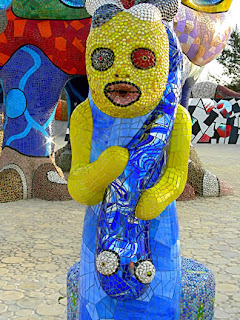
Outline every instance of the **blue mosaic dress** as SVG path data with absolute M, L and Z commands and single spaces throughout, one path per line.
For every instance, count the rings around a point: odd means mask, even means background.
M 142 151 L 140 159 L 136 160 L 136 146 L 132 142 L 132 137 L 137 135 L 149 115 L 132 119 L 121 119 L 109 117 L 99 111 L 90 98 L 90 103 L 93 113 L 93 135 L 91 155 L 91 162 L 96 160 L 101 153 L 107 148 L 114 145 L 128 147 L 129 153 L 129 163 L 121 176 L 108 187 L 103 202 L 87 208 L 84 225 L 81 252 L 79 306 L 79 319 L 120 319 L 127 319 L 129 310 L 131 310 L 131 319 L 179 319 L 180 287 L 180 257 L 178 223 L 175 202 L 169 205 L 157 218 L 150 221 L 144 221 L 134 218 L 134 210 L 140 193 L 136 191 L 147 189 L 154 183 L 160 174 L 165 163 L 165 153 L 170 134 L 169 132 L 173 124 L 171 117 L 167 115 L 160 117 L 160 125 L 163 139 L 158 141 L 162 146 L 162 155 L 156 163 L 155 173 L 145 182 L 140 170 L 136 170 L 137 163 L 139 168 L 145 168 L 150 164 L 145 162 L 144 155 Z M 118 252 L 121 257 L 120 267 L 118 272 L 110 276 L 103 276 L 96 270 L 95 260 L 98 253 L 105 250 Z M 126 269 L 131 261 L 135 263 L 145 260 L 151 260 L 156 269 L 155 277 L 150 284 L 145 284 L 138 281 L 131 274 L 131 270 Z M 139 141 L 138 150 L 143 150 L 143 145 L 147 142 Z M 134 162 L 135 162 L 135 171 L 130 171 Z M 104 130 L 99 130 L 102 125 L 104 120 Z M 131 186 L 136 186 L 137 190 L 132 190 Z M 153 152 L 149 146 L 148 140 L 148 151 Z M 121 192 L 121 197 L 115 196 Z M 128 133 L 126 127 L 130 128 Z

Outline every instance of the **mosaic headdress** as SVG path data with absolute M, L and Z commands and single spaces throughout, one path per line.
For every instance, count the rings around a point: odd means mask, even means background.
M 110 20 L 113 16 L 122 11 L 128 12 L 141 20 L 150 21 L 155 21 L 160 20 L 171 21 L 176 14 L 179 6 L 180 0 L 167 0 L 163 1 L 155 0 L 85 0 L 84 4 L 89 14 L 93 16 L 93 21 L 92 26 L 96 27 Z

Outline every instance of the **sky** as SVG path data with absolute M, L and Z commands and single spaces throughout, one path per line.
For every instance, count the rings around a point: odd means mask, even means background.
M 224 77 L 222 78 L 226 81 L 229 79 L 225 77 L 227 76 L 222 76 L 223 68 L 216 60 L 214 61 L 213 61 L 206 66 L 202 72 L 198 81 L 205 81 L 207 80 L 214 81 L 213 79 L 209 79 L 209 74 L 215 75 L 218 78 Z M 240 30 L 240 0 L 233 0 L 232 4 L 231 5 L 229 14 L 231 15 L 232 27 L 233 28 L 234 28 L 236 24 Z
M 236 23 L 239 27 L 240 29 L 240 16 L 239 18 L 240 12 L 240 0 L 233 0 L 232 4 L 230 8 L 230 13 L 233 20 L 233 25 L 236 25 Z
M 233 21 L 233 25 L 237 24 L 240 28 L 240 16 L 239 18 L 240 12 L 240 0 L 233 0 L 233 1 L 230 8 L 230 13 Z

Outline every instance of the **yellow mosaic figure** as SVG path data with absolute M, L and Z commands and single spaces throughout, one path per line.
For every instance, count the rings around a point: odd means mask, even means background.
M 181 51 L 177 40 L 168 24 L 162 22 L 160 11 L 153 6 L 138 11 L 143 15 L 136 16 L 136 11 L 126 12 L 112 5 L 107 5 L 97 10 L 93 17 L 92 28 L 87 41 L 86 62 L 90 91 L 88 99 L 77 107 L 73 112 L 70 123 L 70 134 L 72 150 L 72 163 L 68 184 L 69 191 L 73 198 L 79 202 L 88 205 L 85 217 L 82 241 L 79 290 L 79 320 L 106 319 L 150 319 L 167 320 L 172 314 L 174 319 L 179 319 L 180 306 L 180 256 L 176 207 L 174 200 L 180 195 L 186 182 L 191 131 L 191 121 L 187 111 L 178 104 L 181 88 Z

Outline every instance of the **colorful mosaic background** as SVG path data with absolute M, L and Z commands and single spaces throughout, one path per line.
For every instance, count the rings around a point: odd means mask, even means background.
M 86 11 L 79 2 L 54 0 L 50 1 L 35 0 L 31 1 L 22 1 L 14 0 L 8 10 L 1 10 L 0 39 L 0 83 L 5 107 L 4 114 L 4 128 L 3 149 L 0 161 L 0 202 L 5 202 L 34 197 L 50 200 L 65 200 L 71 198 L 68 192 L 66 181 L 60 168 L 56 167 L 53 155 L 54 151 L 54 121 L 55 111 L 62 91 L 66 84 L 74 75 L 85 76 L 86 72 L 85 65 L 85 54 L 86 40 L 90 27 L 90 19 Z M 5 1 L 1 8 L 6 9 L 10 3 Z
M 0 5 L 0 9 L 7 9 L 11 3 L 13 1 L 11 0 L 1 0 Z
M 76 20 L 67 20 L 63 21 L 51 20 L 42 21 L 20 18 L 14 14 L 11 8 L 7 10 L 7 15 L 8 23 L 6 28 L 0 36 L 0 66 L 3 66 L 18 49 L 27 44 L 31 44 L 42 50 L 52 63 L 65 72 L 69 74 L 74 74 L 83 75 L 86 73 L 85 68 L 85 53 L 86 41 L 90 27 L 90 19 Z
M 191 62 L 198 66 L 203 66 L 211 61 L 219 55 L 225 46 L 230 34 L 230 25 L 228 20 L 229 16 L 224 13 L 216 13 L 212 14 L 195 11 L 188 7 L 182 5 L 174 20 L 174 29 L 180 41 L 183 51 Z

